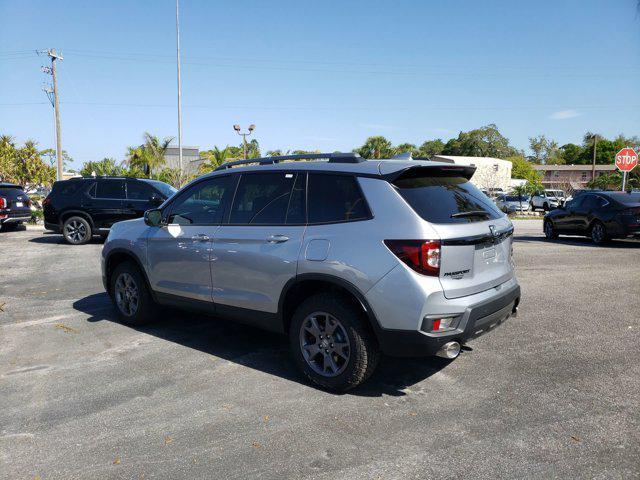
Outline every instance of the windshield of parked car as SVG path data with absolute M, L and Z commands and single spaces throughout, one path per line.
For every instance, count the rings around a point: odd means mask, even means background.
M 442 224 L 453 223 L 465 223 L 490 220 L 499 218 L 504 215 L 487 196 L 483 194 L 469 181 L 463 177 L 454 177 L 443 175 L 431 174 L 427 176 L 406 177 L 396 180 L 394 184 L 400 194 L 421 217 L 429 222 Z
M 547 196 L 556 197 L 564 197 L 564 192 L 559 190 L 547 190 L 546 192 Z
M 152 185 L 162 193 L 166 198 L 170 198 L 173 194 L 177 192 L 177 189 L 170 185 L 160 181 L 152 180 L 146 180 L 146 182 Z

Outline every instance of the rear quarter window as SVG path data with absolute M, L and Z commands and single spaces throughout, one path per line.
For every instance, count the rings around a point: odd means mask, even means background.
M 464 177 L 450 176 L 432 174 L 434 175 L 402 178 L 392 182 L 399 193 L 418 215 L 431 223 L 442 224 L 467 223 L 495 219 L 502 217 L 502 213 L 489 198 Z M 456 214 L 468 214 L 472 212 L 484 212 L 467 216 L 457 216 Z
M 309 224 L 335 223 L 364 220 L 371 218 L 371 213 L 364 197 L 354 176 L 319 173 L 310 173 L 308 180 L 308 220 Z

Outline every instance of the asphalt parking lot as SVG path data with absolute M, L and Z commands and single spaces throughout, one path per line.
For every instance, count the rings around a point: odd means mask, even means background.
M 0 232 L 0 333 L 0 477 L 8 479 L 113 478 L 383 478 L 638 478 L 640 471 L 640 241 L 616 241 L 605 247 L 595 247 L 586 239 L 574 238 L 548 242 L 542 238 L 540 221 L 520 221 L 516 222 L 515 255 L 523 295 L 519 317 L 469 344 L 471 348 L 451 363 L 438 359 L 399 360 L 384 358 L 375 376 L 366 385 L 344 395 L 327 394 L 308 385 L 290 363 L 285 338 L 213 319 L 168 310 L 157 325 L 136 329 L 120 325 L 100 282 L 100 241 L 79 247 L 64 244 L 61 237 L 36 231 Z

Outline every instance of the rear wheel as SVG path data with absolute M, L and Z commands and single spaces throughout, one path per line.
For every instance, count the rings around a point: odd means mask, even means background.
M 556 239 L 558 238 L 558 234 L 553 224 L 550 220 L 546 220 L 544 223 L 544 229 L 545 237 L 550 240 Z
M 110 293 L 123 323 L 131 325 L 140 325 L 148 323 L 154 319 L 156 311 L 156 306 L 152 298 L 144 278 L 138 267 L 134 264 L 130 262 L 124 262 L 117 266 L 111 276 Z
M 65 220 L 62 231 L 65 239 L 68 243 L 75 245 L 80 245 L 85 244 L 91 240 L 92 236 L 92 230 L 90 224 L 85 218 L 78 216 L 73 216 Z
M 543 205 L 543 209 L 545 212 L 549 211 L 549 205 L 546 201 Z
M 591 228 L 591 236 L 590 234 L 592 240 L 595 244 L 600 245 L 604 244 L 608 239 L 607 235 L 606 228 L 601 222 L 595 221 Z
M 19 225 L 21 225 L 20 223 L 16 222 L 11 222 L 13 223 L 8 223 L 0 224 L 0 231 L 13 231 L 17 230 Z
M 335 391 L 345 391 L 355 387 L 367 379 L 374 371 L 380 356 L 379 348 L 375 339 L 360 310 L 347 298 L 333 294 L 319 294 L 308 298 L 299 306 L 294 314 L 289 332 L 290 344 L 295 362 L 302 372 L 314 383 L 324 389 Z
M 536 207 L 535 207 L 533 202 L 530 202 L 530 205 L 531 211 L 535 212 L 536 211 Z

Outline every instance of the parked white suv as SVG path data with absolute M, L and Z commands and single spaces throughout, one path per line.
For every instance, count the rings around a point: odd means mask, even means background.
M 531 208 L 534 212 L 537 209 L 542 209 L 546 211 L 557 208 L 563 205 L 566 197 L 565 193 L 561 190 L 550 189 L 547 189 L 533 193 L 530 202 Z
M 495 327 L 515 313 L 521 296 L 512 261 L 512 223 L 486 196 L 468 182 L 476 168 L 428 161 L 398 160 L 365 160 L 352 154 L 313 154 L 230 162 L 211 174 L 196 179 L 144 218 L 114 224 L 102 252 L 103 281 L 124 323 L 137 324 L 163 318 L 157 304 L 194 308 L 288 335 L 296 364 L 316 385 L 333 390 L 345 390 L 361 383 L 373 372 L 381 353 L 404 356 L 434 355 L 455 359 L 463 343 Z M 312 158 L 326 161 L 281 162 Z

